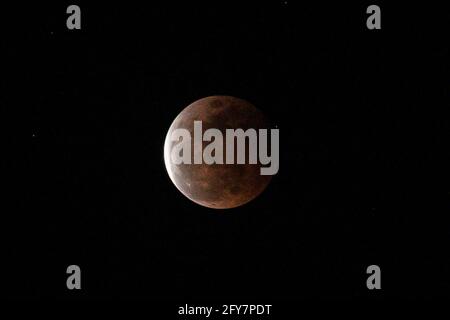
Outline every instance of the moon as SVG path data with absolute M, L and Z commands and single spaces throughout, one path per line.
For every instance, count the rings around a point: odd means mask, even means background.
M 171 125 L 166 136 L 164 147 L 164 159 L 166 168 L 170 178 L 181 193 L 194 202 L 203 206 L 216 209 L 226 209 L 238 207 L 256 198 L 267 186 L 271 179 L 271 175 L 260 175 L 261 164 L 248 164 L 248 142 L 246 142 L 246 160 L 245 164 L 218 164 L 173 164 L 170 158 L 170 152 L 175 142 L 170 139 L 172 133 L 175 129 L 182 128 L 189 130 L 193 141 L 194 133 L 194 121 L 202 121 L 202 128 L 203 132 L 210 128 L 220 129 L 225 139 L 225 130 L 242 128 L 244 131 L 250 128 L 257 129 L 268 129 L 268 122 L 263 113 L 250 103 L 242 99 L 229 96 L 210 96 L 196 101 L 185 108 L 175 119 Z M 203 142 L 203 147 L 210 142 Z

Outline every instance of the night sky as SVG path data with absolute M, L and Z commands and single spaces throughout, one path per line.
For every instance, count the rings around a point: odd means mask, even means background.
M 8 70 L 2 82 L 2 105 L 23 120 L 25 138 L 22 145 L 10 131 L 6 136 L 11 146 L 20 148 L 18 160 L 2 160 L 6 172 L 20 172 L 20 178 L 8 180 L 7 204 L 1 209 L 7 245 L 2 284 L 3 295 L 18 298 L 88 299 L 97 298 L 138 298 L 175 301 L 252 301 L 268 303 L 282 300 L 315 299 L 368 299 L 448 297 L 450 292 L 449 223 L 450 196 L 449 169 L 450 158 L 449 77 L 449 12 L 432 5 L 410 6 L 381 4 L 382 30 L 366 29 L 366 9 L 369 4 L 296 4 L 292 1 L 272 1 L 268 4 L 217 3 L 153 4 L 149 2 L 123 3 L 97 6 L 80 1 L 82 30 L 66 29 L 66 3 L 19 9 L 23 24 L 10 24 L 1 42 Z M 183 196 L 169 179 L 163 163 L 164 138 L 171 123 L 182 109 L 197 99 L 212 95 L 232 95 L 249 101 L 265 113 L 280 130 L 280 170 L 260 197 L 241 207 L 225 211 L 203 208 Z M 66 268 L 73 263 L 82 269 L 82 291 L 66 290 Z M 381 267 L 382 290 L 368 290 L 366 268 L 373 263 Z

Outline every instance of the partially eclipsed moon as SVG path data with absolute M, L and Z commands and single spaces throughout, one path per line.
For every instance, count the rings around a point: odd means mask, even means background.
M 268 123 L 262 113 L 250 103 L 244 100 L 228 96 L 211 96 L 197 101 L 185 108 L 176 118 L 170 127 L 165 140 L 164 153 L 165 166 L 172 181 L 179 190 L 188 198 L 198 204 L 211 208 L 221 209 L 238 207 L 257 197 L 267 186 L 271 179 L 271 176 L 260 174 L 261 164 L 248 164 L 248 156 L 245 164 L 219 164 L 173 164 L 170 158 L 170 153 L 175 142 L 170 139 L 172 133 L 175 129 L 182 128 L 186 129 L 190 132 L 193 142 L 194 132 L 194 121 L 202 121 L 202 128 L 203 132 L 210 128 L 219 129 L 225 138 L 225 129 L 232 129 L 268 129 Z M 203 148 L 210 143 L 203 142 Z M 248 146 L 246 142 L 246 153 L 248 153 Z

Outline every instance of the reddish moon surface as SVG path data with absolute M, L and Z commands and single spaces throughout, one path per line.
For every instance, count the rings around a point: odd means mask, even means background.
M 165 166 L 172 181 L 182 194 L 196 203 L 209 208 L 222 209 L 238 207 L 257 197 L 267 186 L 271 179 L 271 176 L 260 174 L 261 164 L 249 164 L 247 155 L 245 164 L 218 164 L 173 164 L 170 160 L 170 152 L 177 141 L 171 141 L 170 136 L 175 129 L 182 128 L 186 129 L 190 132 L 193 142 L 194 138 L 194 121 L 202 121 L 202 128 L 203 132 L 210 128 L 215 128 L 221 131 L 225 141 L 225 129 L 240 129 L 246 130 L 250 128 L 259 129 L 268 128 L 268 123 L 262 112 L 250 103 L 244 100 L 229 96 L 211 96 L 196 101 L 185 108 L 176 118 L 171 125 L 166 137 L 164 149 Z M 203 148 L 211 142 L 203 142 Z M 248 151 L 248 146 L 246 142 L 246 154 Z

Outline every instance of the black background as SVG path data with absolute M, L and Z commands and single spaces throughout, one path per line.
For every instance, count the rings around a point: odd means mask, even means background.
M 2 81 L 7 103 L 25 117 L 30 142 L 19 154 L 21 161 L 6 161 L 6 169 L 25 170 L 24 180 L 12 179 L 9 186 L 15 205 L 5 206 L 4 217 L 6 253 L 3 292 L 10 297 L 48 297 L 70 299 L 122 297 L 177 301 L 225 301 L 230 299 L 271 302 L 283 299 L 320 298 L 407 298 L 448 296 L 450 262 L 448 253 L 450 188 L 448 180 L 449 142 L 448 94 L 449 90 L 449 13 L 434 5 L 382 4 L 382 30 L 367 30 L 366 24 L 368 4 L 295 4 L 291 1 L 273 1 L 268 4 L 200 3 L 156 5 L 126 2 L 99 6 L 81 2 L 82 30 L 66 30 L 67 3 L 18 8 L 21 18 L 10 23 L 1 43 L 11 75 Z M 262 195 L 250 203 L 234 210 L 218 211 L 201 207 L 184 197 L 170 181 L 163 163 L 163 140 L 172 121 L 183 108 L 199 98 L 216 94 L 237 96 L 253 103 L 280 129 L 280 170 Z M 82 291 L 66 290 L 66 268 L 75 263 L 82 269 Z M 368 291 L 366 268 L 373 263 L 382 269 L 382 291 Z

